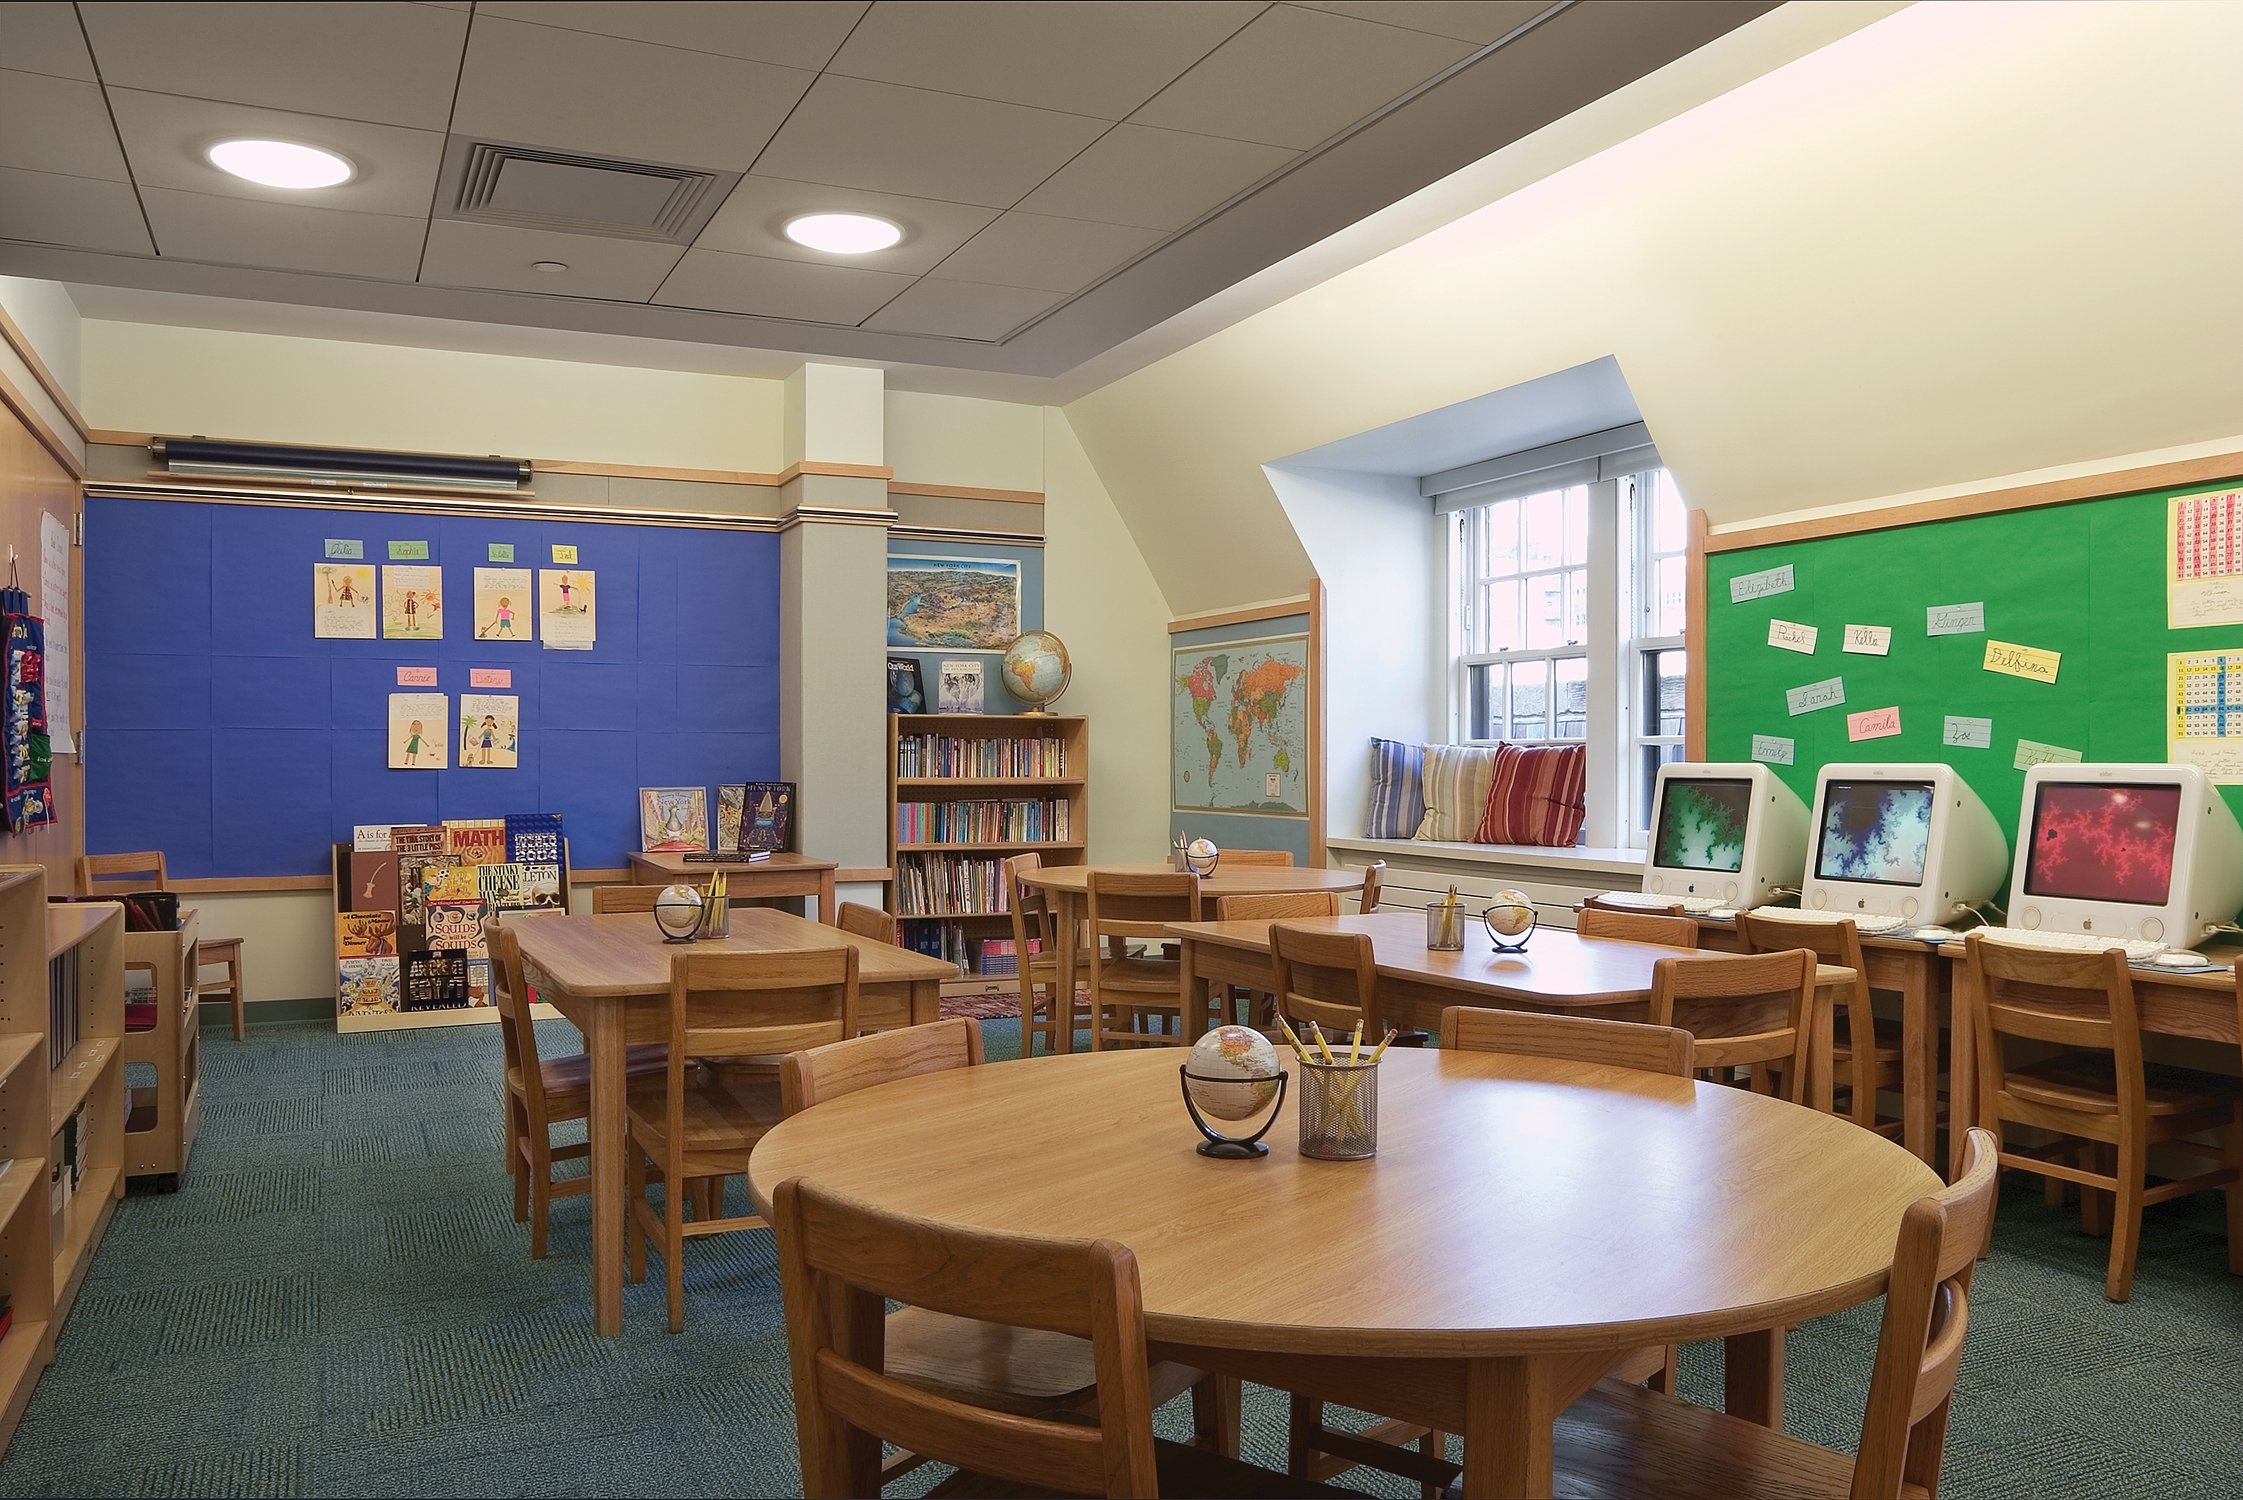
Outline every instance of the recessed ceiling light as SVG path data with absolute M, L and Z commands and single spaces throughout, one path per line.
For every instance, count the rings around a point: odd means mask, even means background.
M 555 274 L 566 272 L 569 268 L 566 263 L 548 260 L 542 260 L 531 263 L 531 269 L 540 273 Z
M 230 174 L 261 185 L 287 189 L 307 189 L 337 185 L 350 180 L 354 173 L 353 163 L 339 155 L 316 147 L 268 139 L 239 139 L 224 141 L 210 147 L 206 155 L 213 164 Z
M 852 255 L 868 253 L 894 246 L 904 237 L 901 227 L 883 218 L 853 213 L 816 213 L 793 218 L 784 225 L 784 232 L 789 239 L 806 247 L 833 254 Z

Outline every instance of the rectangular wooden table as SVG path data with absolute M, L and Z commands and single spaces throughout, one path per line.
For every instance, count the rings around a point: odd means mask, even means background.
M 627 856 L 633 885 L 667 885 L 681 880 L 698 885 L 705 884 L 712 872 L 725 871 L 729 895 L 733 900 L 796 897 L 816 897 L 818 920 L 829 926 L 837 921 L 836 886 L 837 862 L 794 853 L 775 853 L 766 861 L 689 861 L 683 854 L 635 852 Z
M 745 907 L 732 912 L 730 935 L 686 945 L 665 943 L 648 913 L 597 915 L 521 914 L 504 918 L 518 933 L 528 985 L 584 1033 L 591 1065 L 590 1168 L 592 1179 L 595 1323 L 601 1337 L 620 1333 L 625 1230 L 625 1057 L 627 1046 L 664 1038 L 672 956 L 684 952 L 778 953 L 855 946 L 860 950 L 861 1024 L 867 1031 L 929 1023 L 939 1018 L 939 983 L 957 976 L 956 966 L 772 909 Z

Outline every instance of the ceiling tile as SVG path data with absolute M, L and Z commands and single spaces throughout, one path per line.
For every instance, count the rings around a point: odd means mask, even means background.
M 0 167 L 0 238 L 144 255 L 154 253 L 136 198 L 130 184 Z
M 1018 208 L 1034 213 L 1167 230 L 1176 230 L 1299 156 L 1287 148 L 1128 124 L 1116 126 L 1025 198 Z
M 919 282 L 863 324 L 873 330 L 996 341 L 1032 317 L 1063 300 L 1065 294 L 981 284 L 927 279 Z
M 1002 208 L 1009 207 L 1108 128 L 1104 122 L 1080 116 L 830 75 L 818 79 L 756 165 L 762 175 Z
M 92 0 L 80 6 L 104 81 L 111 87 L 190 93 L 200 97 L 336 117 L 441 130 L 448 119 L 468 15 L 424 4 L 341 3 L 303 4 L 215 3 L 142 3 L 138 0 Z
M 1022 0 L 997 6 L 974 0 L 922 0 L 918 3 L 877 3 L 828 66 L 833 73 L 1115 120 L 1126 117 L 1265 8 L 1252 0 Z
M 333 210 L 294 203 L 270 203 L 159 188 L 142 188 L 142 197 L 160 254 L 172 258 L 410 282 L 416 274 L 426 221 L 420 219 Z
M 1279 4 L 1268 11 L 1130 118 L 1132 122 L 1299 149 L 1312 147 L 1393 100 L 1474 50 L 1464 42 Z
M 863 0 L 793 0 L 788 3 L 716 3 L 712 0 L 632 0 L 628 3 L 587 3 L 583 0 L 553 0 L 549 3 L 500 3 L 484 0 L 479 15 L 523 21 L 815 71 L 825 66 L 867 8 Z
M 719 170 L 748 169 L 816 75 L 741 59 L 500 19 L 478 19 L 469 48 L 451 132 L 552 149 Z
M 913 284 L 912 276 L 695 249 L 690 250 L 653 300 L 659 304 L 832 324 L 854 325 Z
M 115 181 L 130 181 L 99 84 L 39 74 L 0 71 L 0 165 Z
M 836 187 L 751 176 L 743 178 L 694 244 L 699 248 L 858 268 L 917 274 L 930 270 L 998 216 L 996 209 Z M 783 223 L 798 215 L 819 212 L 857 212 L 888 218 L 905 229 L 905 239 L 891 249 L 841 258 L 796 244 L 784 236 Z
M 561 233 L 510 226 L 439 220 L 431 224 L 418 278 L 424 284 L 476 287 L 644 303 L 655 293 L 684 252 L 674 244 Z M 568 268 L 555 274 L 531 268 L 538 261 L 558 262 Z
M 142 184 L 203 194 L 365 213 L 427 217 L 445 138 L 440 133 L 261 109 L 200 99 L 112 88 L 108 96 L 135 180 Z M 212 166 L 203 153 L 217 140 L 245 134 L 278 136 L 335 151 L 349 159 L 357 170 L 352 181 L 330 188 L 299 190 L 268 188 L 233 176 Z
M 11 69 L 90 81 L 97 78 L 74 8 L 67 0 L 13 0 L 0 4 L 0 56 Z
M 1067 293 L 1083 288 L 1162 237 L 1158 231 L 1013 212 L 1002 216 L 931 273 L 935 278 Z
M 1305 8 L 1363 19 L 1484 45 L 1491 43 L 1550 7 L 1549 0 L 1294 0 Z

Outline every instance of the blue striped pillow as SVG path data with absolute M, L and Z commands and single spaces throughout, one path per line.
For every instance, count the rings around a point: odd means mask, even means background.
M 1407 839 L 1414 837 L 1424 816 L 1422 747 L 1415 744 L 1375 738 L 1370 741 L 1372 754 L 1369 799 L 1364 836 L 1368 838 Z

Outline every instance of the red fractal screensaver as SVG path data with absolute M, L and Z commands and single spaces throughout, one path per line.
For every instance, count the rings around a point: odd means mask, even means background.
M 2164 903 L 2170 888 L 2182 789 L 2169 785 L 2053 784 L 2040 786 L 2033 815 L 2026 892 L 2045 897 L 2147 904 Z

